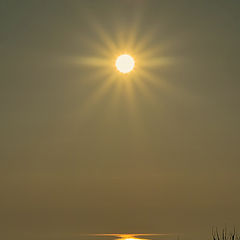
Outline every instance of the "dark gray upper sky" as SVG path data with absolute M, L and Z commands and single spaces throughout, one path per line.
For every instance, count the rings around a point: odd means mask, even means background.
M 108 0 L 57 0 L 21 1 L 1 0 L 0 5 L 0 199 L 0 238 L 7 240 L 43 239 L 86 240 L 79 234 L 90 233 L 175 233 L 182 239 L 209 239 L 212 226 L 235 226 L 239 231 L 240 193 L 239 171 L 240 167 L 240 93 L 239 45 L 240 41 L 240 4 L 238 0 L 214 1 Z M 120 31 L 131 34 L 131 27 L 138 19 L 136 44 L 146 37 L 145 50 L 161 45 L 162 51 L 152 53 L 152 57 L 172 58 L 172 64 L 148 70 L 152 78 L 147 83 L 149 94 L 144 94 L 137 86 L 133 89 L 136 105 L 131 111 L 127 98 L 120 94 L 120 101 L 114 101 L 114 86 L 110 88 L 96 101 L 90 104 L 92 97 L 106 81 L 105 77 L 96 75 L 100 68 L 74 63 L 73 59 L 100 55 L 95 45 L 103 46 L 104 42 L 94 27 L 99 24 L 113 42 Z M 167 87 L 160 87 L 163 81 Z M 176 235 L 167 238 L 176 239 Z

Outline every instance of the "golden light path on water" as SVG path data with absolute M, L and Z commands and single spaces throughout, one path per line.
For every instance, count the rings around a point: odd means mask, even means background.
M 155 236 L 162 237 L 166 237 L 164 238 L 171 236 L 177 236 L 176 234 L 170 233 L 158 233 L 150 234 L 142 233 L 144 234 L 137 233 L 139 234 L 87 234 L 88 236 L 99 237 L 114 237 L 115 240 L 150 240 L 149 237 L 157 237 Z
M 167 233 L 163 234 L 165 233 L 160 234 L 154 233 L 156 234 L 88 234 L 88 236 L 103 237 L 116 237 L 113 239 L 118 240 L 150 240 L 145 238 L 145 237 L 158 236 L 163 237 L 163 236 L 167 237 L 165 236 L 176 235 L 174 234 L 169 234 Z M 144 238 L 139 238 L 142 237 Z
M 94 236 L 98 237 L 96 236 L 102 237 L 100 236 L 111 237 L 116 237 L 116 239 L 121 240 L 148 240 L 144 237 L 156 236 L 167 236 L 174 235 L 176 234 L 163 233 L 159 234 L 161 233 L 148 234 L 145 233 L 141 234 L 88 234 L 88 236 Z M 144 238 L 141 238 L 139 237 L 143 237 Z

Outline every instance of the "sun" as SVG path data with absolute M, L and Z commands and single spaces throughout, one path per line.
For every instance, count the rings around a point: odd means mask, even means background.
M 94 85 L 92 93 L 88 95 L 82 104 L 81 111 L 81 116 L 89 116 L 98 104 L 102 103 L 107 95 L 110 99 L 107 104 L 109 117 L 114 117 L 122 110 L 122 106 L 125 106 L 127 115 L 129 115 L 129 120 L 132 121 L 132 125 L 140 131 L 144 129 L 144 123 L 142 122 L 140 101 L 145 100 L 150 104 L 155 104 L 159 97 L 155 91 L 170 91 L 175 90 L 170 81 L 164 80 L 164 75 L 170 66 L 175 62 L 175 58 L 172 54 L 171 45 L 175 40 L 169 39 L 159 40 L 159 28 L 153 24 L 144 28 L 145 24 L 141 25 L 143 20 L 140 15 L 133 16 L 132 20 L 128 23 L 124 24 L 116 22 L 116 26 L 106 24 L 95 18 L 90 14 L 90 18 L 85 21 L 89 23 L 92 30 L 88 36 L 79 35 L 79 40 L 91 54 L 89 55 L 70 56 L 69 60 L 71 64 L 76 64 L 86 73 L 86 77 L 82 81 Z M 106 30 L 105 26 L 112 26 Z M 125 237 L 130 239 L 130 236 Z
M 133 58 L 132 56 L 131 58 L 131 56 L 127 54 L 122 54 L 124 55 L 120 55 L 116 60 L 115 64 L 118 71 L 124 74 L 131 72 L 134 68 L 135 64 L 135 62 Z

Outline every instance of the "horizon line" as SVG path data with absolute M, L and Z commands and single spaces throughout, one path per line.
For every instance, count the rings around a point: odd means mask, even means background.
M 150 234 L 146 233 L 138 233 L 134 234 L 133 232 L 133 234 L 129 233 L 131 234 L 119 233 L 103 233 L 99 234 L 84 234 L 82 235 L 95 236 L 113 236 L 121 238 L 129 237 L 132 236 L 132 237 L 137 236 L 161 236 L 174 235 L 178 235 L 175 233 L 148 233 Z

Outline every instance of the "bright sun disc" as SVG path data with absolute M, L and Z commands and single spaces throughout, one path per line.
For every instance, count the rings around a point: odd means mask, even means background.
M 120 55 L 117 59 L 115 64 L 117 69 L 122 73 L 128 73 L 132 71 L 134 67 L 135 63 L 134 59 L 129 55 L 125 54 L 124 55 Z

